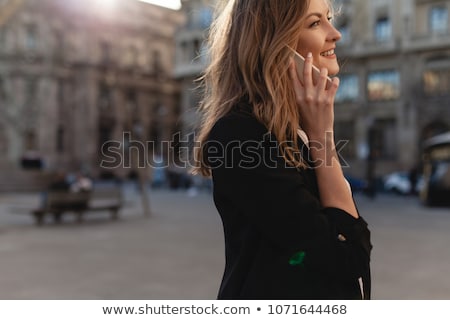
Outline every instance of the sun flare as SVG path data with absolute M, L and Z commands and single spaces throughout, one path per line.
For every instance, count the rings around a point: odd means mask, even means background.
M 172 9 L 177 10 L 181 8 L 181 5 L 180 0 L 137 0 L 140 1 L 153 4 L 160 6 L 166 7 Z

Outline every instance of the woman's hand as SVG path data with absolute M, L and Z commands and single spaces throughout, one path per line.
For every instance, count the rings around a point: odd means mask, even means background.
M 339 86 L 339 78 L 332 78 L 332 83 L 328 90 L 326 89 L 328 72 L 326 68 L 321 68 L 319 80 L 315 85 L 312 76 L 313 68 L 312 70 L 313 60 L 312 55 L 310 52 L 305 59 L 303 74 L 304 83 L 302 83 L 298 77 L 294 61 L 291 61 L 290 68 L 290 74 L 293 81 L 297 102 L 299 109 L 301 121 L 300 126 L 306 133 L 311 140 L 322 141 L 325 137 L 327 132 L 333 132 L 334 114 L 334 101 L 337 90 Z
M 305 60 L 303 73 L 304 83 L 299 80 L 293 60 L 290 66 L 290 73 L 293 80 L 297 102 L 300 112 L 301 121 L 300 126 L 307 134 L 311 142 L 315 143 L 310 149 L 312 160 L 315 161 L 315 171 L 317 179 L 321 203 L 323 207 L 329 207 L 340 208 L 350 215 L 357 219 L 359 216 L 346 182 L 339 161 L 334 144 L 334 139 L 332 134 L 333 130 L 334 114 L 334 100 L 339 84 L 339 78 L 333 78 L 331 86 L 326 90 L 326 86 L 328 70 L 324 68 L 320 71 L 319 81 L 314 85 L 312 75 L 312 57 L 309 53 Z

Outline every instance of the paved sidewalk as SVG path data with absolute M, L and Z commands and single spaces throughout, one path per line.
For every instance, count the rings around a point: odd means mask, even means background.
M 129 186 L 126 190 L 126 203 L 120 221 L 111 221 L 108 214 L 94 213 L 81 226 L 69 218 L 61 225 L 48 224 L 37 228 L 27 212 L 39 203 L 39 196 L 35 194 L 0 194 L 0 255 L 2 259 L 0 270 L 0 299 L 215 299 L 223 268 L 223 239 L 221 223 L 212 202 L 211 194 L 205 192 L 191 198 L 186 192 L 155 191 L 150 194 L 153 213 L 151 218 L 143 218 L 139 195 Z M 372 202 L 361 195 L 356 197 L 360 210 L 371 226 L 374 244 L 373 259 L 373 299 L 450 299 L 450 249 L 450 213 L 448 209 L 427 209 L 418 204 L 416 199 L 383 195 Z
M 202 193 L 195 197 L 190 197 L 184 192 L 155 191 L 151 196 L 153 214 L 152 218 L 143 218 L 139 194 L 127 194 L 125 207 L 120 220 L 115 222 L 109 219 L 109 213 L 95 213 L 87 217 L 81 226 L 68 217 L 62 225 L 47 224 L 42 227 L 36 227 L 25 209 L 37 205 L 39 199 L 34 195 L 0 195 L 0 255 L 2 259 L 0 270 L 0 299 L 211 299 L 215 298 L 223 266 L 223 244 L 221 226 L 209 193 Z

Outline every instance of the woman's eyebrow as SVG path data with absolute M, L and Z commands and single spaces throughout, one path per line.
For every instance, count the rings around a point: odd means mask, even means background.
M 315 13 L 311 13 L 307 16 L 306 17 L 305 19 L 307 19 L 311 17 L 312 16 L 317 16 L 318 18 L 322 18 L 323 14 L 318 12 L 313 12 Z M 330 13 L 330 11 L 327 11 L 326 15 L 328 16 Z
M 322 16 L 322 14 L 320 13 L 312 13 L 308 15 L 305 19 L 307 19 L 311 17 L 312 16 L 317 16 L 319 18 L 323 17 Z

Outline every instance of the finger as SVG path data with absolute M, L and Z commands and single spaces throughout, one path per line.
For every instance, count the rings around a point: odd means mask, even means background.
M 309 52 L 306 57 L 305 60 L 303 74 L 304 77 L 303 78 L 304 86 L 308 88 L 309 88 L 313 86 L 312 73 L 312 69 L 313 59 L 312 54 L 313 53 Z
M 333 77 L 331 83 L 331 85 L 328 91 L 328 92 L 333 98 L 333 102 L 335 97 L 335 96 L 339 87 L 340 81 L 341 80 L 337 77 Z
M 321 68 L 320 71 L 320 73 L 317 85 L 318 91 L 321 92 L 325 90 L 327 86 L 328 76 L 328 69 L 326 68 Z
M 331 99 L 330 101 L 333 106 L 334 104 L 334 100 L 336 97 L 337 90 L 339 89 L 339 85 L 340 81 L 338 77 L 333 77 L 331 80 L 331 84 L 329 85 L 329 89 L 326 91 Z

